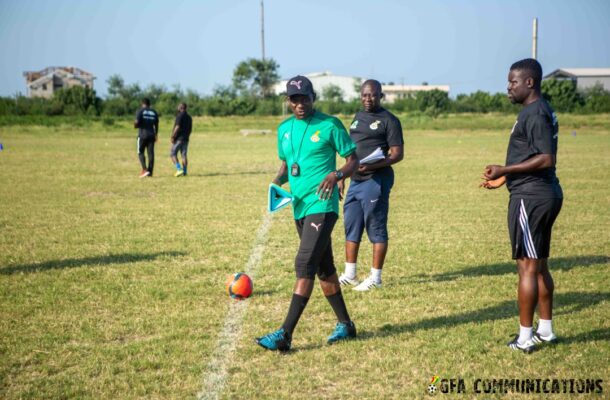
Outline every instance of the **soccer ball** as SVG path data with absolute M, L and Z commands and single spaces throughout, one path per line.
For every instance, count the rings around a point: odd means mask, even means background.
M 232 275 L 229 275 L 226 282 L 226 286 L 227 292 L 231 298 L 239 300 L 245 299 L 251 296 L 253 289 L 253 284 L 251 278 L 247 274 L 243 273 L 236 273 Z
M 437 389 L 435 385 L 431 384 L 430 384 L 427 389 L 428 393 L 431 395 L 435 394 Z

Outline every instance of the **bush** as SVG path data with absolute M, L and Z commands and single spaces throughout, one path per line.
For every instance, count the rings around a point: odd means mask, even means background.
M 584 100 L 581 94 L 576 89 L 576 85 L 575 81 L 567 80 L 548 79 L 543 81 L 541 87 L 543 96 L 552 106 L 556 111 L 563 112 L 572 112 L 584 105 Z
M 610 113 L 610 92 L 604 89 L 602 85 L 598 83 L 594 86 L 585 90 L 583 94 L 585 102 L 585 106 L 581 110 L 588 113 Z
M 60 103 L 64 106 L 64 112 L 68 115 L 86 115 L 90 109 L 93 109 L 92 114 L 99 115 L 101 107 L 100 105 L 101 101 L 96 95 L 95 91 L 87 87 L 75 86 L 73 87 L 61 89 L 54 93 L 53 101 Z
M 440 90 L 435 89 L 430 91 L 422 91 L 417 93 L 415 97 L 419 111 L 423 112 L 426 114 L 434 117 L 449 110 L 450 100 L 448 96 L 448 93 Z

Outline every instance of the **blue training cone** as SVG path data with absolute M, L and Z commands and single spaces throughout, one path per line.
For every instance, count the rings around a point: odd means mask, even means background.
M 287 206 L 292 202 L 293 198 L 290 192 L 283 189 L 279 186 L 272 183 L 269 185 L 268 198 L 268 211 L 273 213 Z

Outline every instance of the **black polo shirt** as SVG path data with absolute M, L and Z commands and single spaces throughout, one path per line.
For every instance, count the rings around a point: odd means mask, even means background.
M 188 141 L 192 130 L 192 118 L 186 111 L 178 113 L 176 117 L 175 122 L 175 126 L 180 126 L 176 134 L 176 139 L 179 140 Z
M 546 154 L 557 155 L 558 139 L 559 128 L 557 118 L 553 110 L 543 98 L 529 104 L 522 109 L 512 129 L 507 151 L 506 164 L 508 166 L 521 163 L 539 154 Z M 518 174 L 507 174 L 506 183 L 511 196 L 522 198 L 563 198 L 562 190 L 557 177 L 555 166 L 531 172 Z
M 380 147 L 386 157 L 391 146 L 399 146 L 404 144 L 402 127 L 400 121 L 393 114 L 381 107 L 372 112 L 361 111 L 357 112 L 350 127 L 350 136 L 357 146 L 356 155 L 359 160 L 364 158 Z M 369 179 L 375 174 L 381 174 L 389 172 L 393 169 L 389 166 L 374 171 L 366 172 L 362 174 L 356 171 L 351 179 L 360 181 Z

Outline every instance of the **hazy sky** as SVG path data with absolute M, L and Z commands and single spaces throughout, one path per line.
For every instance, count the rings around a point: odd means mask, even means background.
M 513 61 L 531 56 L 532 19 L 539 17 L 539 58 L 546 73 L 561 67 L 610 67 L 610 1 L 606 0 L 460 0 L 337 0 L 265 0 L 266 57 L 273 57 L 280 65 L 280 75 L 285 78 L 301 73 L 323 71 L 408 84 L 449 84 L 453 95 L 480 90 L 495 92 L 505 91 L 507 71 Z M 42 69 L 47 66 L 75 66 L 94 73 L 97 93 L 105 96 L 108 76 L 120 74 L 127 83 L 179 85 L 208 95 L 216 85 L 229 85 L 235 64 L 247 57 L 261 57 L 260 24 L 260 0 L 46 0 L 0 0 L 0 95 L 7 96 L 26 91 L 22 71 Z

